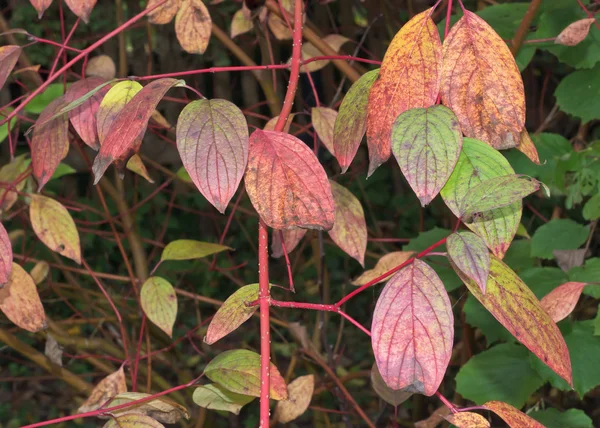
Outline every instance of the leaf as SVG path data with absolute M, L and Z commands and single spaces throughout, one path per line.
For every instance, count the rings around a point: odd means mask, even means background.
M 181 239 L 181 240 L 172 241 L 164 248 L 161 257 L 161 261 L 170 260 L 188 260 L 201 258 L 227 250 L 231 250 L 231 248 L 226 246 L 210 243 L 192 240 Z
M 272 13 L 269 13 L 267 19 L 267 24 L 269 28 L 277 40 L 284 40 L 292 38 L 292 34 L 285 20 L 281 19 L 276 15 Z M 294 12 L 294 8 L 295 0 L 281 0 L 279 3 L 280 6 L 292 16 L 293 16 Z M 304 5 L 303 3 L 302 8 L 303 24 L 307 16 L 304 13 Z
M 275 411 L 274 418 L 277 422 L 284 424 L 291 422 L 301 416 L 308 408 L 312 399 L 314 388 L 314 375 L 309 375 L 301 376 L 293 380 L 288 386 L 288 399 L 277 403 Z
M 523 153 L 533 162 L 539 166 L 541 164 L 538 152 L 535 145 L 526 129 L 522 129 L 520 136 L 520 141 L 516 148 Z
M 533 419 L 521 412 L 517 409 L 506 403 L 498 401 L 489 401 L 483 405 L 498 415 L 508 424 L 510 428 L 545 428 L 545 427 Z
M 114 62 L 110 56 L 106 55 L 100 55 L 90 58 L 88 62 L 85 69 L 85 75 L 89 77 L 99 77 L 107 81 L 114 79 L 116 74 L 116 67 Z
M 330 183 L 335 206 L 335 221 L 333 227 L 328 233 L 331 238 L 343 251 L 356 260 L 364 267 L 364 258 L 367 246 L 367 228 L 363 209 L 359 200 L 347 189 L 334 181 L 330 180 Z
M 17 117 L 15 116 L 9 121 L 0 126 L 0 144 L 8 137 L 9 133 L 9 124 L 10 126 L 10 131 L 13 132 L 17 123 Z M 8 115 L 10 113 L 13 111 L 12 107 L 6 107 L 0 110 L 0 120 L 4 120 Z
M 467 217 L 479 213 L 511 205 L 529 195 L 540 189 L 540 183 L 536 180 L 528 177 L 524 177 L 514 174 L 490 178 L 482 181 L 477 185 L 473 186 L 464 197 L 460 205 L 461 217 Z
M 143 284 L 140 294 L 140 299 L 142 308 L 147 317 L 151 321 L 170 337 L 172 337 L 173 327 L 177 314 L 177 298 L 174 290 L 171 284 L 166 280 L 160 277 L 150 277 Z
M 182 0 L 175 19 L 175 32 L 180 45 L 186 52 L 191 53 L 203 54 L 206 50 L 212 29 L 212 21 L 208 10 L 201 0 Z
M 40 191 L 53 175 L 61 160 L 65 158 L 69 150 L 68 130 L 69 124 L 67 114 L 63 114 L 51 120 L 47 120 L 64 107 L 67 103 L 62 95 L 50 103 L 41 114 L 36 122 L 42 124 L 34 128 L 31 143 L 31 150 L 33 174 L 38 184 L 38 191 Z
M 51 5 L 52 1 L 53 0 L 30 0 L 31 3 L 37 12 L 38 14 L 38 19 L 41 19 L 46 9 Z
M 516 338 L 532 352 L 543 360 L 554 371 L 568 382 L 572 383 L 571 365 L 568 350 L 564 340 L 557 326 L 543 309 L 534 294 L 512 270 L 495 256 L 491 256 L 490 273 L 486 287 L 486 293 L 483 294 L 477 284 L 464 275 L 459 269 L 455 269 L 457 273 L 471 292 L 496 319 Z
M 39 297 L 37 289 L 32 279 L 26 271 L 18 264 L 12 263 L 11 275 L 8 281 L 0 290 L 0 309 L 10 321 L 19 327 L 31 332 L 36 332 L 41 330 L 47 328 L 45 312 Z
M 9 45 L 5 46 L 0 46 L 0 89 L 2 89 L 8 77 L 15 66 L 19 58 L 21 51 L 21 47 L 14 45 Z
M 150 183 L 154 183 L 154 181 L 149 174 L 140 156 L 136 153 L 136 154 L 132 155 L 127 162 L 126 167 L 127 169 L 144 178 Z
M 97 132 L 100 143 L 103 143 L 113 123 L 127 103 L 138 93 L 143 89 L 142 85 L 135 81 L 127 80 L 117 83 L 106 93 L 101 102 L 97 114 Z M 141 145 L 141 137 L 139 143 Z
M 554 250 L 553 253 L 556 259 L 558 265 L 562 270 L 566 272 L 575 267 L 579 267 L 583 265 L 585 260 L 586 252 L 587 252 L 585 248 L 581 249 L 569 250 Z
M 179 9 L 181 4 L 181 0 L 167 0 L 166 2 L 156 8 L 148 14 L 148 21 L 153 24 L 160 24 L 158 25 L 169 24 L 176 15 Z M 145 9 L 149 9 L 156 5 L 160 0 L 149 0 Z
M 163 425 L 152 418 L 148 416 L 140 414 L 134 413 L 130 413 L 122 416 L 116 417 L 109 420 L 102 428 L 164 428 L 164 425 Z
M 402 389 L 407 392 L 419 393 L 430 396 L 436 392 L 443 378 L 450 359 L 453 343 L 454 331 L 452 309 L 448 295 L 435 271 L 425 263 L 417 259 L 413 263 L 395 274 L 382 291 L 374 311 L 372 329 L 372 343 L 377 365 L 386 384 L 394 390 Z
M 213 317 L 210 323 L 205 337 L 204 342 L 211 345 L 225 336 L 234 331 L 254 314 L 259 306 L 248 306 L 249 303 L 257 300 L 259 296 L 259 284 L 251 284 L 241 287 L 236 291 L 226 300 Z
M 582 214 L 584 219 L 591 221 L 596 220 L 600 218 L 600 194 L 595 194 L 586 202 L 583 208 Z
M 321 40 L 331 47 L 336 53 L 340 51 L 341 47 L 346 43 L 350 41 L 350 39 L 344 36 L 337 34 L 330 34 L 323 37 Z M 315 57 L 323 56 L 323 53 L 311 43 L 307 42 L 302 45 L 302 61 L 306 61 Z M 329 64 L 330 60 L 317 60 L 301 66 L 300 72 L 304 73 L 313 72 L 320 70 Z M 287 61 L 291 64 L 291 59 Z
M 369 176 L 390 157 L 392 126 L 397 116 L 412 108 L 425 108 L 435 104 L 440 88 L 440 71 L 442 56 L 442 48 L 438 33 L 431 17 L 431 8 L 415 16 L 403 26 L 393 39 L 384 57 L 378 78 L 373 84 L 369 94 L 367 124 L 367 140 L 369 151 Z
M 591 24 L 595 21 L 595 17 L 583 19 L 573 22 L 566 27 L 556 38 L 554 42 L 555 44 L 567 46 L 575 46 L 582 42 L 587 36 L 589 32 Z
M 340 166 L 343 174 L 347 171 L 358 150 L 361 141 L 365 135 L 367 124 L 367 111 L 369 95 L 372 86 L 379 75 L 379 68 L 366 73 L 357 81 L 352 85 L 346 94 L 339 108 L 339 113 L 335 121 L 333 135 L 333 152 Z
M 463 16 L 453 27 L 444 42 L 440 92 L 443 103 L 453 110 L 457 117 L 465 136 L 482 140 L 497 149 L 516 147 L 520 141 L 520 134 L 525 124 L 525 99 L 523 83 L 519 70 L 513 56 L 502 38 L 482 19 L 470 11 L 465 11 Z
M 73 219 L 67 210 L 62 204 L 55 200 L 41 195 L 32 194 L 30 207 L 29 211 L 32 227 L 37 237 L 51 250 L 78 263 L 76 264 L 81 264 L 81 252 L 79 235 Z
M 269 120 L 265 125 L 263 129 L 265 131 L 274 131 L 279 118 L 279 114 Z M 287 133 L 289 133 L 290 128 L 294 118 L 296 115 L 296 113 L 291 113 L 287 118 L 282 132 Z
M 59 345 L 55 338 L 49 333 L 46 336 L 46 340 L 45 344 L 44 355 L 53 363 L 61 367 L 63 366 L 62 361 L 63 349 Z
M 575 71 L 569 74 L 560 81 L 554 93 L 557 104 L 562 111 L 578 118 L 584 123 L 600 118 L 600 99 L 589 94 L 597 94 L 600 90 L 600 64 L 592 69 Z
M 577 223 L 570 219 L 553 219 L 536 230 L 531 241 L 531 256 L 547 259 L 552 259 L 556 256 L 552 253 L 556 250 L 569 250 L 576 249 L 583 245 L 587 239 L 589 234 L 589 227 Z
M 18 192 L 22 191 L 27 181 L 21 178 L 25 177 L 22 175 L 26 170 L 28 166 L 28 162 L 26 159 L 26 155 L 21 155 L 16 157 L 13 161 L 5 165 L 0 168 L 0 182 L 13 183 L 17 182 L 14 187 L 14 191 L 12 188 L 0 189 L 0 201 L 2 201 L 2 205 L 1 207 L 2 213 L 6 213 L 14 204 L 18 198 Z
M 111 116 L 107 116 L 102 122 L 98 116 L 99 135 L 101 146 L 100 150 L 94 161 L 93 168 L 95 178 L 94 185 L 98 182 L 108 167 L 114 160 L 122 158 L 126 161 L 135 151 L 137 142 L 141 140 L 146 130 L 148 122 L 158 103 L 169 89 L 175 86 L 181 85 L 183 81 L 169 78 L 163 78 L 151 82 L 131 98 L 114 117 L 106 133 L 101 136 L 100 128 L 104 130 L 105 122 Z
M 12 244 L 11 243 L 7 232 L 3 225 L 0 222 L 0 289 L 8 282 L 11 276 L 13 260 Z
M 507 160 L 496 150 L 484 143 L 476 140 L 464 138 L 462 151 L 455 168 L 443 189 L 440 191 L 445 203 L 455 216 L 460 217 L 460 203 L 473 188 L 485 180 L 515 173 Z M 475 219 L 463 219 L 463 223 L 483 239 L 488 247 L 496 256 L 501 257 L 505 254 L 511 243 L 520 223 L 522 210 L 522 204 L 520 200 L 508 206 L 484 213 L 482 217 Z
M 448 256 L 461 272 L 476 283 L 485 295 L 485 291 L 490 269 L 490 259 L 489 252 L 483 240 L 476 235 L 470 232 L 457 232 L 449 236 L 447 240 Z
M 220 354 L 208 363 L 204 371 L 205 375 L 210 379 L 228 390 L 239 394 L 248 395 L 256 397 L 260 397 L 260 355 L 251 351 L 239 349 L 226 351 Z M 270 363 L 270 398 L 274 400 L 286 400 L 288 397 L 287 387 L 276 366 Z
M 272 229 L 286 229 L 294 227 L 313 229 L 330 230 L 333 226 L 335 216 L 332 193 L 325 171 L 312 151 L 299 139 L 291 135 L 280 132 L 255 130 L 250 137 L 249 150 L 249 159 L 245 179 L 246 190 L 252 204 L 262 219 Z
M 83 141 L 90 147 L 97 151 L 100 147 L 98 137 L 96 117 L 101 101 L 110 88 L 105 86 L 97 92 L 78 107 L 68 112 L 68 116 L 73 126 Z M 71 103 L 82 97 L 99 86 L 105 83 L 103 79 L 98 77 L 93 77 L 81 80 L 75 82 L 70 86 L 65 95 L 65 102 Z
M 123 367 L 121 366 L 117 371 L 109 375 L 103 379 L 95 386 L 87 400 L 81 405 L 77 411 L 77 413 L 81 413 L 93 411 L 101 407 L 110 399 L 118 395 L 119 394 L 127 391 L 127 387 Z
M 599 282 L 600 284 L 600 258 L 592 258 L 587 260 L 583 266 L 573 268 L 568 273 L 568 279 L 572 281 L 593 283 L 595 285 L 590 285 L 584 288 L 583 294 L 593 297 L 596 299 L 600 299 L 600 287 L 596 287 Z
M 587 283 L 581 282 L 567 282 L 556 288 L 542 298 L 540 302 L 543 309 L 549 314 L 553 321 L 557 323 L 565 318 L 574 310 L 583 290 Z
M 43 92 L 37 95 L 24 107 L 24 111 L 30 113 L 34 114 L 38 114 L 42 113 L 45 108 L 53 101 L 63 95 L 65 89 L 63 83 L 53 83 L 48 86 Z
M 252 30 L 254 27 L 250 12 L 247 8 L 244 2 L 241 9 L 237 10 L 234 14 L 232 18 L 230 32 L 230 36 L 232 39 L 239 35 L 244 34 Z
M 89 22 L 89 17 L 92 11 L 96 4 L 97 0 L 64 0 L 69 8 L 75 15 L 83 20 L 87 25 Z
M 335 122 L 338 115 L 338 112 L 333 109 L 326 107 L 315 107 L 311 109 L 311 118 L 313 126 L 318 136 L 323 144 L 331 154 L 335 155 L 333 143 L 333 131 Z
M 486 418 L 479 414 L 472 412 L 460 412 L 451 414 L 445 417 L 446 420 L 458 428 L 490 428 L 490 423 Z
M 30 272 L 30 275 L 36 285 L 41 284 L 47 277 L 50 270 L 50 267 L 48 263 L 44 261 L 40 261 L 36 263 Z
M 280 234 L 283 234 L 283 239 L 285 246 L 288 255 L 293 251 L 305 235 L 307 231 L 306 229 L 294 228 L 293 229 L 279 230 L 273 230 L 272 236 L 272 240 L 271 249 L 273 258 L 279 258 L 284 255 L 283 248 L 281 244 L 281 239 Z
M 177 147 L 184 166 L 198 189 L 204 196 L 219 212 L 224 213 L 229 202 L 235 193 L 244 174 L 248 159 L 248 126 L 242 111 L 234 104 L 228 101 L 219 99 L 209 100 L 192 101 L 183 110 L 178 118 L 176 132 Z
M 593 422 L 590 417 L 587 416 L 583 410 L 577 409 L 569 409 L 563 412 L 561 412 L 553 408 L 548 408 L 544 410 L 535 410 L 528 413 L 528 416 L 543 424 L 548 428 L 562 428 L 566 427 L 589 428 L 593 428 Z
M 393 123 L 391 138 L 392 151 L 404 175 L 423 206 L 429 204 L 447 182 L 456 164 L 460 154 L 463 139 L 457 119 L 451 110 L 441 105 L 428 108 L 414 108 L 401 113 Z
M 177 423 L 182 419 L 189 420 L 190 416 L 189 413 L 185 407 L 175 402 L 163 397 L 159 397 L 154 399 L 137 404 L 132 405 L 122 409 L 110 412 L 117 415 L 134 412 L 138 414 L 146 415 L 160 422 L 171 424 Z M 136 392 L 121 392 L 108 403 L 106 407 L 114 407 L 142 399 L 151 397 L 151 394 Z
M 353 285 L 358 286 L 365 285 L 393 268 L 403 263 L 413 256 L 415 252 L 407 251 L 398 251 L 386 254 L 378 260 L 374 268 L 364 272 L 352 282 Z M 390 278 L 391 275 L 378 281 L 377 283 L 384 282 Z
M 194 391 L 193 396 L 194 403 L 201 407 L 214 410 L 218 410 L 230 412 L 238 416 L 243 406 L 254 400 L 254 397 L 238 394 L 230 391 L 216 384 L 208 384 L 197 387 Z
M 373 388 L 379 397 L 385 401 L 393 406 L 397 406 L 399 405 L 408 399 L 413 395 L 411 392 L 407 392 L 402 390 L 394 390 L 387 386 L 380 374 L 376 363 L 374 363 L 371 370 L 371 383 Z

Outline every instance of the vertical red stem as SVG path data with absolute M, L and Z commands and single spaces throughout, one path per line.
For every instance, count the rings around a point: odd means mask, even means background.
M 259 224 L 258 255 L 259 255 L 259 281 L 260 291 L 259 295 L 260 315 L 261 358 L 261 385 L 260 408 L 260 427 L 265 428 L 269 427 L 269 420 L 270 416 L 269 412 L 270 384 L 270 333 L 269 310 L 270 305 L 268 261 L 268 230 L 266 224 L 260 219 Z

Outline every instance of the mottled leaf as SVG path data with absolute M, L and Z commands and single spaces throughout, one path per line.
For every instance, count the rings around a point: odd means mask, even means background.
M 482 239 L 476 235 L 470 232 L 458 232 L 449 236 L 447 240 L 448 256 L 454 263 L 465 275 L 476 283 L 484 294 L 485 294 L 490 267 L 490 258 L 488 249 Z
M 281 234 L 283 234 L 283 243 L 288 254 L 292 252 L 305 235 L 307 231 L 306 229 L 294 228 L 280 231 L 281 230 L 273 230 L 272 235 L 272 246 L 271 244 L 272 257 L 276 258 L 280 258 L 284 255 L 283 248 L 281 241 Z
M 250 31 L 254 28 L 253 22 L 251 18 L 251 13 L 248 9 L 245 3 L 243 3 L 242 8 L 236 11 L 233 16 L 232 19 L 230 31 L 230 36 L 232 39 L 239 35 L 244 34 Z
M 220 354 L 208 363 L 204 371 L 205 375 L 210 379 L 228 390 L 239 394 L 248 395 L 256 397 L 260 397 L 260 355 L 252 351 L 239 349 L 226 351 Z M 270 363 L 270 398 L 276 400 L 284 400 L 288 398 L 287 387 L 284 380 L 274 364 Z
M 440 105 L 428 108 L 413 108 L 402 113 L 397 117 L 392 126 L 391 143 L 392 151 L 404 175 L 423 206 L 429 204 L 447 182 L 459 158 L 463 140 L 459 125 L 455 115 L 446 107 Z
M 122 409 L 111 412 L 112 414 L 117 415 L 130 412 L 146 415 L 160 422 L 172 424 L 176 423 L 183 419 L 189 420 L 190 416 L 186 408 L 179 404 L 164 397 L 159 397 L 154 399 L 126 407 Z M 151 394 L 136 392 L 121 392 L 108 403 L 106 407 L 114 407 L 142 399 L 151 397 Z
M 47 277 L 50 271 L 50 267 L 48 263 L 44 261 L 40 261 L 36 263 L 30 272 L 30 275 L 36 285 L 41 284 Z
M 479 139 L 498 149 L 517 147 L 521 138 L 520 134 L 525 124 L 525 98 L 522 78 L 514 58 L 504 40 L 481 18 L 466 9 L 463 16 L 453 27 L 444 42 L 440 92 L 443 103 L 452 109 L 458 118 L 463 132 L 465 136 Z
M 490 423 L 486 418 L 479 414 L 472 412 L 460 412 L 451 414 L 445 417 L 446 420 L 458 428 L 490 428 Z
M 85 75 L 88 77 L 99 77 L 107 81 L 114 79 L 116 74 L 116 67 L 114 62 L 110 56 L 106 55 L 100 55 L 90 58 L 88 62 L 85 69 Z
M 15 66 L 17 62 L 21 52 L 21 47 L 14 45 L 9 45 L 5 46 L 0 46 L 0 89 L 2 89 L 8 77 Z
M 29 211 L 32 228 L 39 239 L 51 250 L 80 264 L 81 262 L 81 252 L 79 234 L 72 218 L 68 211 L 62 204 L 55 200 L 38 194 L 33 194 L 31 197 L 31 202 Z
M 69 8 L 75 15 L 83 20 L 86 24 L 89 23 L 89 17 L 92 11 L 96 4 L 97 0 L 65 0 L 65 2 Z
M 366 73 L 357 81 L 353 84 L 346 94 L 339 108 L 339 113 L 334 124 L 333 139 L 333 152 L 341 168 L 343 174 L 346 172 L 355 156 L 361 141 L 365 135 L 367 124 L 367 111 L 369 95 L 372 86 L 379 74 L 379 68 Z
M 587 18 L 576 21 L 568 25 L 556 38 L 554 42 L 556 44 L 568 46 L 575 46 L 584 40 L 587 36 L 589 32 L 591 24 L 596 20 L 592 16 L 591 18 Z
M 52 1 L 53 0 L 30 0 L 31 3 L 37 12 L 38 14 L 38 19 L 41 19 L 46 9 L 51 5 Z
M 13 257 L 12 246 L 7 232 L 3 225 L 0 222 L 0 288 L 9 281 L 11 275 L 12 269 Z
M 103 379 L 95 386 L 87 400 L 79 407 L 77 413 L 82 413 L 95 410 L 104 405 L 110 399 L 118 395 L 119 394 L 127 391 L 127 387 L 123 367 L 120 367 L 117 371 L 109 375 Z
M 333 143 L 333 131 L 335 122 L 338 115 L 338 112 L 333 109 L 326 107 L 314 107 L 311 111 L 311 118 L 313 126 L 318 136 L 323 144 L 331 154 L 335 155 Z
M 285 424 L 294 420 L 301 416 L 307 409 L 311 402 L 314 390 L 314 375 L 309 375 L 301 376 L 293 380 L 288 386 L 288 399 L 277 403 L 274 416 L 274 420 L 280 423 Z
M 364 258 L 367 246 L 367 228 L 363 209 L 359 200 L 347 189 L 334 181 L 330 180 L 330 183 L 335 206 L 335 221 L 333 227 L 328 233 L 331 238 L 342 250 L 360 263 L 364 268 Z
M 194 403 L 201 407 L 214 410 L 218 410 L 230 412 L 238 416 L 243 406 L 253 401 L 255 397 L 239 394 L 229 391 L 217 384 L 208 384 L 197 387 L 194 391 L 193 396 Z
M 244 174 L 248 159 L 248 126 L 242 111 L 234 104 L 228 101 L 219 99 L 209 100 L 204 99 L 191 102 L 183 110 L 178 118 L 176 134 L 177 146 L 183 164 L 196 186 L 204 196 L 219 212 L 224 213 L 229 202 L 235 193 Z
M 188 260 L 200 258 L 227 250 L 231 250 L 231 248 L 223 245 L 191 240 L 182 239 L 170 242 L 163 250 L 161 257 L 161 261 L 170 260 Z
M 442 47 L 436 27 L 431 17 L 432 9 L 427 9 L 407 22 L 394 37 L 384 57 L 378 79 L 374 82 L 369 95 L 367 125 L 367 140 L 369 151 L 369 176 L 384 162 L 390 157 L 392 125 L 398 115 L 412 108 L 425 108 L 434 104 L 438 96 L 440 84 L 440 68 L 442 56 Z
M 91 97 L 86 100 L 79 106 L 68 112 L 68 116 L 73 126 L 83 141 L 94 150 L 98 150 L 100 147 L 97 128 L 96 116 L 102 100 L 110 88 L 108 86 L 104 86 Z M 82 97 L 99 86 L 105 83 L 103 79 L 98 77 L 91 77 L 72 83 L 65 95 L 65 102 L 71 103 Z
M 175 19 L 175 32 L 180 45 L 186 52 L 191 53 L 201 54 L 205 52 L 209 41 L 212 29 L 212 21 L 208 10 L 202 0 L 182 0 Z
M 147 317 L 151 321 L 170 337 L 172 337 L 173 327 L 177 314 L 177 298 L 174 290 L 171 284 L 166 280 L 160 277 L 150 277 L 143 284 L 140 294 L 140 300 L 142 308 Z
M 407 392 L 419 393 L 430 396 L 436 392 L 443 378 L 451 356 L 454 332 L 452 309 L 448 295 L 443 284 L 433 269 L 418 259 L 394 275 L 384 288 L 378 300 L 373 314 L 372 335 L 372 342 L 375 358 L 380 372 L 387 385 L 394 390 L 402 389 Z
M 398 406 L 409 398 L 413 395 L 413 393 L 400 390 L 394 390 L 387 386 L 380 374 L 376 363 L 372 365 L 371 374 L 371 383 L 373 388 L 379 397 L 390 404 L 394 406 Z
M 9 280 L 0 290 L 0 309 L 10 321 L 19 327 L 31 332 L 36 332 L 47 327 L 44 309 L 40 300 L 36 286 L 29 274 L 19 264 L 13 263 Z
M 325 171 L 312 151 L 298 138 L 281 132 L 256 130 L 250 137 L 248 166 L 245 177 L 246 190 L 253 206 L 266 224 L 273 229 L 285 229 L 296 227 L 330 230 L 334 222 L 334 204 L 330 186 Z
M 491 256 L 490 267 L 490 272 L 486 286 L 486 293 L 482 294 L 480 287 L 454 266 L 456 271 L 471 292 L 494 317 L 516 338 L 553 370 L 570 384 L 572 384 L 571 364 L 568 349 L 560 331 L 555 323 L 544 310 L 535 295 L 517 275 L 505 264 L 495 256 Z
M 129 413 L 122 416 L 115 417 L 110 419 L 102 428 L 164 428 L 164 425 L 150 417 L 142 414 L 134 413 Z
M 520 141 L 516 148 L 523 153 L 533 162 L 538 165 L 541 165 L 538 152 L 536 147 L 528 133 L 526 129 L 522 129 L 520 136 Z
M 397 266 L 405 262 L 415 254 L 409 251 L 397 251 L 385 255 L 378 260 L 374 268 L 364 272 L 352 282 L 353 285 L 358 286 L 364 285 Z M 390 278 L 390 275 L 376 282 L 379 283 L 384 282 Z
M 510 428 L 545 428 L 544 426 L 512 406 L 503 402 L 495 401 L 491 401 L 484 404 L 484 406 L 499 416 L 507 423 Z
M 351 40 L 346 37 L 338 34 L 331 34 L 322 38 L 322 41 L 331 47 L 335 52 L 339 52 L 340 48 L 347 42 Z M 316 57 L 323 56 L 323 53 L 311 43 L 307 42 L 302 45 L 302 60 L 305 61 L 311 58 Z M 301 72 L 305 73 L 318 71 L 328 65 L 330 61 L 328 60 L 317 60 L 301 66 Z M 291 59 L 287 62 L 291 63 Z
M 181 0 L 167 0 L 166 2 L 156 8 L 151 12 L 147 15 L 150 23 L 155 24 L 169 24 L 176 15 L 179 9 L 181 4 Z M 155 6 L 160 0 L 149 0 L 145 9 L 149 9 Z
M 567 282 L 556 288 L 542 298 L 540 302 L 542 307 L 550 316 L 553 321 L 557 323 L 567 317 L 575 308 L 584 287 L 589 284 L 582 282 Z

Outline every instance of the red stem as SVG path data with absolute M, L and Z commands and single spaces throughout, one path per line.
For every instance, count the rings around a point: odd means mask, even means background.
M 457 408 L 450 402 L 438 391 L 436 391 L 436 395 L 444 405 L 448 407 L 452 413 L 456 413 L 457 412 Z
M 445 26 L 444 35 L 444 41 L 446 40 L 449 30 L 450 26 L 450 22 L 452 10 L 453 0 L 448 0 Z
M 261 218 L 259 224 L 258 254 L 259 256 L 259 281 L 260 293 L 259 291 L 261 346 L 261 378 L 260 401 L 260 427 L 269 428 L 269 423 L 270 413 L 269 409 L 270 387 L 270 343 L 269 298 L 270 300 L 269 289 L 268 254 L 268 230 L 266 225 Z

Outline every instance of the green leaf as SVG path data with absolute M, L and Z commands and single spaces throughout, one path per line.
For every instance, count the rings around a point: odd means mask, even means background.
M 172 332 L 177 313 L 177 298 L 174 290 L 171 284 L 166 280 L 160 277 L 151 277 L 146 280 L 142 287 L 140 294 L 141 306 L 148 319 L 156 325 L 170 337 L 172 337 Z
M 208 409 L 226 411 L 238 415 L 243 406 L 254 400 L 254 397 L 235 393 L 228 390 L 216 384 L 208 384 L 197 387 L 194 391 L 193 396 L 193 400 L 197 405 Z
M 0 143 L 2 143 L 8 136 L 8 132 L 9 124 L 8 122 L 0 126 Z M 4 120 L 4 119 L 13 109 L 10 107 L 3 109 L 0 112 L 0 121 Z M 10 122 L 10 128 L 11 132 L 15 130 L 14 129 L 17 119 L 17 117 L 13 117 L 9 122 Z
M 554 219 L 537 229 L 534 234 L 531 241 L 531 256 L 547 259 L 555 259 L 553 252 L 555 250 L 571 250 L 576 249 L 585 243 L 589 234 L 589 230 L 587 226 L 581 225 L 569 219 Z
M 521 345 L 507 343 L 497 345 L 471 358 L 460 370 L 456 377 L 456 391 L 466 398 L 479 405 L 491 400 L 499 400 L 520 408 L 525 404 L 530 395 L 543 385 L 543 380 L 531 367 L 528 360 L 529 352 Z
M 191 183 L 193 182 L 185 167 L 181 166 L 179 169 L 176 173 L 177 177 L 181 179 L 181 180 L 185 182 Z
M 193 240 L 182 239 L 170 242 L 164 249 L 161 256 L 161 261 L 172 260 L 188 260 L 201 258 L 227 250 L 231 250 L 231 248 L 226 246 Z
M 594 285 L 589 285 L 584 288 L 583 293 L 596 299 L 600 299 L 600 285 L 596 285 L 600 283 L 600 258 L 592 258 L 587 260 L 583 266 L 575 267 L 568 271 L 569 282 L 570 281 L 594 283 Z
M 600 118 L 600 65 L 592 69 L 575 71 L 561 80 L 554 93 L 557 103 L 561 110 L 578 118 L 584 123 Z
M 456 266 L 468 277 L 475 281 L 484 294 L 489 273 L 490 265 L 489 251 L 482 239 L 470 232 L 458 232 L 451 235 L 447 241 L 448 255 Z
M 445 186 L 441 191 L 441 195 L 448 207 L 457 217 L 461 216 L 460 205 L 465 197 L 472 189 L 483 181 L 498 177 L 515 174 L 509 163 L 499 152 L 483 142 L 465 137 L 463 144 L 462 151 L 454 170 Z M 494 254 L 501 257 L 507 250 L 518 228 L 521 219 L 522 207 L 521 200 L 510 205 L 487 212 L 480 218 L 470 220 L 462 219 L 469 228 L 483 239 Z
M 232 350 L 223 352 L 209 362 L 203 373 L 210 379 L 228 390 L 239 394 L 248 395 L 256 397 L 260 397 L 260 355 L 252 351 L 239 349 L 241 350 Z M 270 363 L 270 394 L 272 399 L 277 400 L 284 400 L 288 398 L 287 387 L 284 380 L 274 364 Z
M 35 114 L 39 114 L 53 101 L 64 94 L 64 87 L 63 83 L 55 83 L 50 85 L 41 93 L 36 96 L 24 107 L 24 111 L 30 113 Z
M 540 410 L 529 412 L 528 416 L 543 424 L 547 428 L 563 428 L 567 427 L 588 428 L 593 428 L 593 421 L 587 416 L 583 410 L 577 409 L 570 409 L 564 412 L 561 412 L 554 408 L 550 408 L 545 410 Z
M 589 199 L 584 206 L 582 214 L 585 219 L 591 221 L 596 220 L 600 218 L 600 194 L 596 194 Z M 0 137 L 1 140 L 1 134 Z

